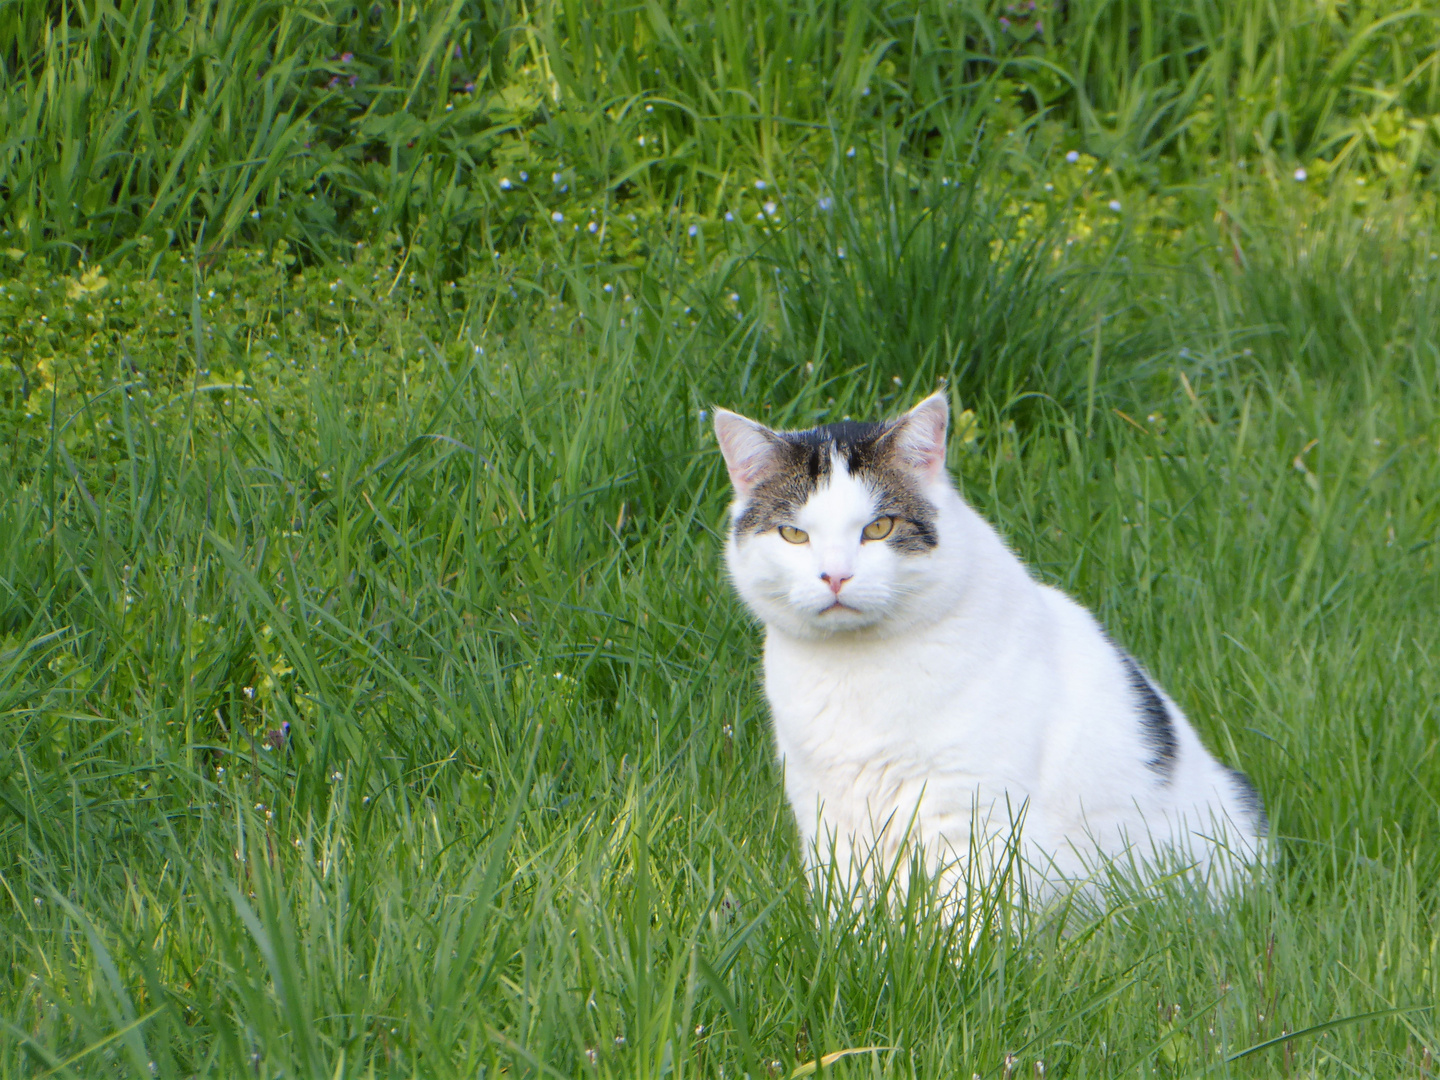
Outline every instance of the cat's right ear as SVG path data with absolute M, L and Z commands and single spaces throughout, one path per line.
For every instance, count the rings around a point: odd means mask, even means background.
M 714 414 L 714 428 L 736 495 L 747 498 L 771 461 L 778 442 L 777 437 L 765 426 L 731 411 L 717 408 Z

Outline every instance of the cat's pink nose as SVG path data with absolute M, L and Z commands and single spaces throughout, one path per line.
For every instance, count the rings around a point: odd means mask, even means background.
M 824 572 L 820 575 L 822 580 L 826 582 L 832 590 L 835 595 L 838 596 L 844 584 L 852 578 L 853 574 L 844 574 Z

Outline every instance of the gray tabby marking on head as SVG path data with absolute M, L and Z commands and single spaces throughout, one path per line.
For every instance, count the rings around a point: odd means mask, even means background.
M 830 478 L 834 458 L 840 458 L 851 475 L 868 480 L 877 497 L 877 515 L 895 517 L 896 527 L 886 542 L 904 553 L 924 553 L 938 544 L 934 507 L 920 492 L 916 484 L 900 464 L 893 438 L 896 424 L 844 421 L 801 431 L 768 433 L 774 447 L 765 474 L 756 484 L 745 508 L 733 525 L 738 540 L 790 523 L 801 506 Z

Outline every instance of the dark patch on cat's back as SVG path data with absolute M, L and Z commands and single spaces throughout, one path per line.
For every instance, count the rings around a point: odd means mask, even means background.
M 1269 833 L 1269 820 L 1260 795 L 1249 778 L 1244 772 L 1234 769 L 1226 769 L 1234 784 L 1239 802 L 1250 817 L 1258 837 L 1265 838 Z
M 1165 703 L 1147 676 L 1134 659 L 1122 652 L 1120 656 L 1138 709 L 1143 741 L 1152 755 L 1146 762 L 1147 766 L 1161 776 L 1163 782 L 1168 782 L 1173 774 L 1178 752 L 1178 738 L 1173 720 Z

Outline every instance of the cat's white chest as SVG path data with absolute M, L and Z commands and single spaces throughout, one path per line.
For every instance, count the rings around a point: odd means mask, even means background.
M 1036 767 L 1035 725 L 1019 719 L 1035 712 L 1034 689 L 1003 679 L 988 650 L 971 650 L 950 640 L 858 643 L 850 649 L 789 639 L 772 633 L 766 644 L 766 688 L 772 711 L 777 749 L 784 765 L 787 793 L 806 839 L 816 840 L 823 809 L 824 829 L 868 838 L 892 815 L 902 815 L 923 834 L 968 838 L 970 810 L 1010 798 L 1017 805 L 1029 798 Z

